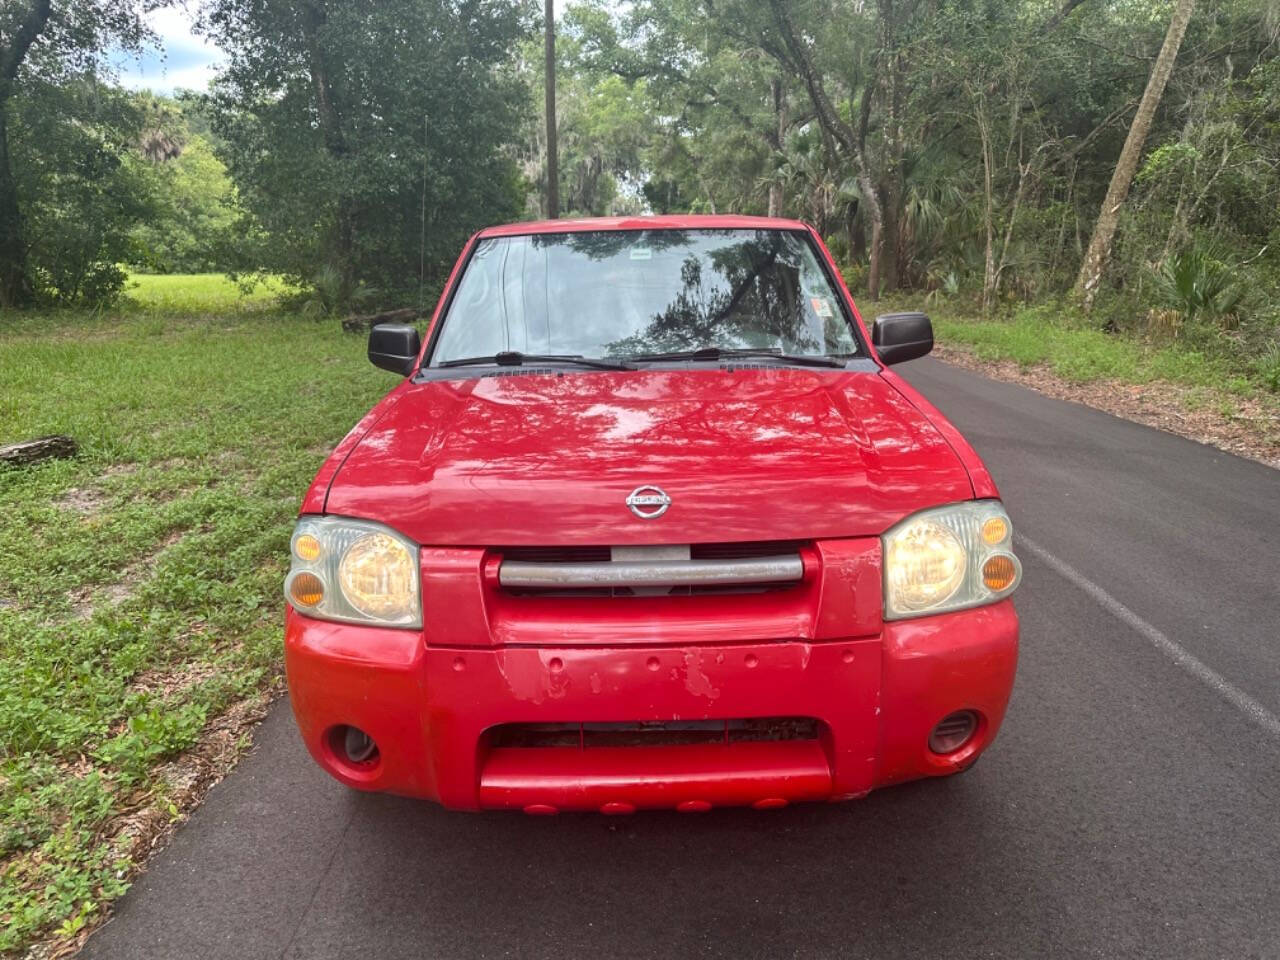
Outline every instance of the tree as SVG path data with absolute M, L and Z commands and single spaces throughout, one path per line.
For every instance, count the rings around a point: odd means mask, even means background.
M 123 287 L 128 275 L 122 265 L 137 258 L 133 233 L 140 223 L 150 220 L 156 211 L 156 177 L 142 150 L 146 116 L 137 99 L 122 89 L 102 84 L 94 74 L 78 74 L 56 83 L 30 80 L 10 109 L 15 184 L 22 199 L 28 271 L 37 300 L 64 304 L 80 302 L 99 303 L 112 299 Z
M 47 25 L 51 12 L 51 0 L 35 0 L 24 10 L 15 7 L 4 23 L 3 45 L 0 49 L 0 306 L 18 306 L 29 302 L 33 295 L 33 288 L 26 267 L 26 248 L 22 221 L 9 153 L 6 115 L 9 102 L 13 95 L 19 71 L 30 49 Z M 20 13 L 16 21 L 12 13 Z
M 640 197 L 648 170 L 646 150 L 653 140 L 655 106 L 644 80 L 629 80 L 607 70 L 587 50 L 587 38 L 596 41 L 600 30 L 610 30 L 609 23 L 597 20 L 594 12 L 570 5 L 557 26 L 556 47 L 557 70 L 555 138 L 558 206 L 554 210 L 546 204 L 549 192 L 545 179 L 549 172 L 548 135 L 551 131 L 544 122 L 545 86 L 546 74 L 542 67 L 543 38 L 523 45 L 521 61 L 528 66 L 533 122 L 527 124 L 523 167 L 529 180 L 538 186 L 531 194 L 527 214 L 534 217 L 573 216 L 599 216 L 645 212 Z
M 163 273 L 197 273 L 218 271 L 236 266 L 230 250 L 243 239 L 235 233 L 239 214 L 234 190 L 225 167 L 206 138 L 183 128 L 181 147 L 169 140 L 171 150 L 178 153 L 159 160 L 151 153 L 148 164 L 154 183 L 155 203 L 151 216 L 133 232 L 138 248 L 135 255 L 142 266 Z M 157 135 L 152 127 L 145 145 L 154 145 Z
M 49 0 L 7 0 L 0 8 L 0 307 L 26 305 L 35 297 L 36 289 L 28 270 L 29 244 L 22 198 L 13 169 L 13 153 L 9 138 L 9 115 L 14 101 L 33 80 L 53 82 L 97 67 L 110 47 L 136 51 L 150 35 L 142 20 L 142 14 L 160 4 L 155 0 Z
M 1121 210 L 1128 195 L 1156 111 L 1172 71 L 1195 5 L 1195 0 L 1178 0 L 1166 35 L 1114 171 L 1077 279 L 1075 292 L 1087 310 L 1091 309 L 1109 260 Z
M 202 26 L 226 52 L 227 64 L 206 104 L 239 198 L 263 244 L 246 246 L 246 267 L 266 268 L 308 283 L 322 271 L 337 279 L 337 300 L 348 301 L 363 289 L 384 297 L 416 288 L 422 296 L 439 281 L 467 234 L 483 224 L 518 216 L 524 196 L 514 150 L 529 92 L 509 66 L 517 43 L 532 33 L 533 11 L 529 2 L 496 4 L 480 0 L 391 0 L 374 4 L 335 0 L 209 0 Z

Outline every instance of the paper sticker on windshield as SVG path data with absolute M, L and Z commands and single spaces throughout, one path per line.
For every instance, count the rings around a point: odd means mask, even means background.
M 814 311 L 817 316 L 824 319 L 831 319 L 834 315 L 834 309 L 830 299 L 823 297 L 811 297 L 811 304 Z
M 643 247 L 633 247 L 630 252 L 630 259 L 633 261 L 648 261 L 652 259 L 653 252 L 651 248 Z

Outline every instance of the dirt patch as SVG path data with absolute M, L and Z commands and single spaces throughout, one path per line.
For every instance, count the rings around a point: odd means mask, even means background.
M 933 354 L 945 362 L 1003 381 L 1018 383 L 1057 398 L 1071 401 L 1176 434 L 1280 469 L 1280 407 L 1259 400 L 1159 381 L 1138 385 L 1106 380 L 1079 383 L 1061 379 L 1043 365 L 1025 368 L 1011 361 L 984 361 L 963 348 L 937 346 Z
M 79 620 L 85 620 L 92 616 L 94 610 L 103 607 L 115 607 L 129 598 L 138 584 L 148 575 L 152 566 L 159 556 L 183 538 L 185 531 L 178 530 L 170 534 L 151 551 L 126 567 L 117 581 L 103 586 L 86 585 L 71 592 L 69 599 L 73 617 Z
M 213 786 L 227 775 L 246 748 L 249 733 L 264 716 L 281 683 L 278 678 L 269 690 L 251 700 L 236 704 L 206 726 L 195 746 L 157 770 L 158 787 L 136 794 L 102 830 L 120 857 L 127 858 L 131 865 L 122 879 L 132 882 L 144 868 L 146 860 L 168 842 L 177 826 L 184 822 Z M 69 938 L 55 938 L 33 945 L 26 954 L 27 960 L 62 960 L 77 953 L 93 931 L 111 917 L 110 905 L 94 913 L 85 927 Z
M 132 593 L 131 584 L 117 582 L 99 588 L 83 587 L 71 592 L 70 601 L 73 617 L 79 620 L 88 620 L 96 608 L 103 607 L 114 607 L 126 600 Z
M 132 692 L 156 695 L 167 700 L 192 688 L 218 674 L 218 667 L 210 662 L 187 663 L 171 669 L 155 669 L 144 671 L 135 676 L 129 687 Z
M 108 492 L 100 486 L 96 484 L 90 486 L 71 488 L 52 501 L 53 506 L 85 516 L 98 513 L 109 500 Z M 125 463 L 110 466 L 99 475 L 98 482 L 110 481 L 115 478 L 135 474 L 138 468 L 137 464 Z
M 95 514 L 101 510 L 108 500 L 107 494 L 102 490 L 91 487 L 84 488 L 71 488 L 59 497 L 53 500 L 53 505 L 61 509 L 70 511 L 85 516 Z

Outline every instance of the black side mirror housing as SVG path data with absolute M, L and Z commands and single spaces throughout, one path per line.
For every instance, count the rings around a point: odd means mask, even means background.
M 416 327 L 406 324 L 378 324 L 371 328 L 368 346 L 368 357 L 371 363 L 377 367 L 406 376 L 414 371 L 421 348 L 421 339 Z
M 919 312 L 905 312 L 879 316 L 873 323 L 872 340 L 881 361 L 887 365 L 895 364 L 915 359 L 929 354 L 933 350 L 934 339 L 931 321 L 927 315 Z

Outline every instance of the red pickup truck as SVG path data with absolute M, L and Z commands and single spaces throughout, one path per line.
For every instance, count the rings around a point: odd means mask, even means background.
M 1021 577 L 1009 519 L 977 454 L 935 408 L 886 366 L 930 352 L 933 328 L 921 313 L 881 316 L 868 331 L 819 236 L 801 223 L 771 218 L 678 216 L 515 224 L 480 231 L 463 250 L 425 337 L 410 325 L 376 326 L 369 339 L 370 360 L 405 377 L 338 445 L 307 492 L 291 545 L 285 649 L 291 703 L 306 746 L 323 769 L 351 787 L 433 799 L 451 808 L 624 813 L 647 807 L 696 812 L 723 805 L 781 806 L 796 801 L 855 799 L 880 786 L 965 770 L 996 737 L 1014 681 L 1019 625 L 1010 597 Z

